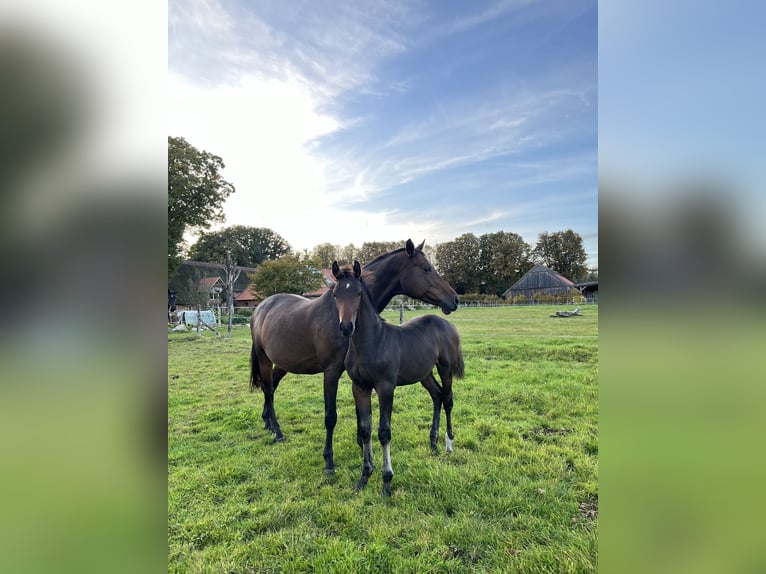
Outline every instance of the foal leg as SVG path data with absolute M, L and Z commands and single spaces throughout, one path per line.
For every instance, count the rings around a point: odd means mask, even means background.
M 431 373 L 429 376 L 421 381 L 422 386 L 428 391 L 433 403 L 433 417 L 430 432 L 430 439 L 431 449 L 434 453 L 438 453 L 438 448 L 437 443 L 439 434 L 440 416 L 442 401 L 442 389 Z
M 352 387 L 353 395 L 355 400 L 357 420 L 357 442 L 362 449 L 363 457 L 362 473 L 359 481 L 356 486 L 356 490 L 359 491 L 365 487 L 373 470 L 372 453 L 371 426 L 371 389 L 366 389 L 353 382 Z
M 453 451 L 453 445 L 454 435 L 452 427 L 451 413 L 453 406 L 453 399 L 452 384 L 453 380 L 452 371 L 447 367 L 441 367 L 437 365 L 437 369 L 441 378 L 443 391 L 442 396 L 442 403 L 444 407 L 446 418 L 447 429 L 445 437 L 445 450 L 448 454 Z
M 324 394 L 325 416 L 326 440 L 323 454 L 325 462 L 324 474 L 330 475 L 334 474 L 333 441 L 334 430 L 337 422 L 337 409 L 336 404 L 338 385 L 341 372 L 332 369 L 324 372 Z
M 390 452 L 391 434 L 391 419 L 393 403 L 394 386 L 382 385 L 377 390 L 380 408 L 380 418 L 378 432 L 379 439 L 382 447 L 383 455 L 383 464 L 382 473 L 383 481 L 382 494 L 386 496 L 391 496 L 391 482 L 394 474 L 392 468 Z

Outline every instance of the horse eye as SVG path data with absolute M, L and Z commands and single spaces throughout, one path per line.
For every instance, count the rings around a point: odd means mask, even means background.
M 427 266 L 424 270 L 426 271 L 424 272 L 430 272 L 432 271 L 432 267 L 431 266 Z

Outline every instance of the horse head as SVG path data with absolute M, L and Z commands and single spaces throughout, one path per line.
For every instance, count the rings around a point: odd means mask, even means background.
M 332 265 L 332 272 L 337 281 L 333 288 L 333 296 L 338 314 L 340 330 L 345 337 L 350 337 L 354 331 L 362 297 L 362 285 L 360 279 L 362 271 L 358 261 L 354 261 L 353 267 L 340 268 L 335 260 Z
M 459 301 L 457 293 L 435 270 L 423 252 L 424 240 L 417 248 L 409 238 L 404 249 L 408 258 L 407 263 L 402 267 L 400 281 L 402 292 L 410 297 L 422 300 L 427 303 L 440 307 L 443 313 L 448 314 L 457 309 Z

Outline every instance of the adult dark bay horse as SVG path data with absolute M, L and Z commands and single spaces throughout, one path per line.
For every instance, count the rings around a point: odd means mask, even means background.
M 257 306 L 250 320 L 252 341 L 250 388 L 262 387 L 264 395 L 263 417 L 266 428 L 272 430 L 276 441 L 284 440 L 274 409 L 274 393 L 280 381 L 287 372 L 302 374 L 324 373 L 324 395 L 326 438 L 324 451 L 325 473 L 334 472 L 332 441 L 337 420 L 336 401 L 338 381 L 343 372 L 349 332 L 345 332 L 340 328 L 332 291 L 328 291 L 316 300 L 309 300 L 296 295 L 278 294 L 269 297 Z M 380 256 L 368 264 L 361 273 L 365 279 L 371 302 L 376 312 L 381 312 L 394 295 L 402 294 L 440 307 L 445 314 L 455 311 L 458 304 L 457 294 L 433 268 L 422 251 L 423 243 L 416 247 L 409 239 L 404 247 Z
M 362 474 L 357 486 L 358 490 L 366 486 L 373 469 L 371 431 L 371 393 L 374 388 L 378 396 L 380 413 L 378 435 L 383 451 L 383 495 L 389 495 L 393 472 L 390 453 L 392 407 L 395 387 L 432 378 L 435 365 L 441 379 L 445 404 L 452 405 L 452 379 L 464 377 L 464 364 L 459 334 L 453 325 L 437 315 L 423 315 L 406 322 L 400 327 L 384 322 L 377 313 L 365 283 L 359 263 L 355 262 L 352 269 L 338 270 L 337 281 L 332 291 L 338 313 L 341 329 L 351 334 L 344 365 L 351 379 L 357 417 L 357 441 L 363 452 Z M 451 449 L 452 432 L 450 419 L 448 414 L 447 449 Z

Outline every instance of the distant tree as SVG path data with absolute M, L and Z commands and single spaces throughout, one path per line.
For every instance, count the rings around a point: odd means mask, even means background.
M 247 267 L 255 267 L 263 261 L 276 259 L 292 253 L 292 248 L 284 238 L 269 228 L 259 228 L 240 225 L 235 225 L 211 233 L 203 233 L 189 251 L 189 258 L 196 261 L 224 263 L 226 249 L 230 250 L 232 255 L 232 261 L 235 265 Z
M 298 257 L 288 255 L 279 259 L 266 261 L 260 265 L 257 271 L 251 275 L 253 289 L 259 293 L 263 298 L 277 293 L 287 293 L 300 294 L 317 289 L 324 284 L 324 277 L 318 269 Z
M 311 255 L 323 269 L 329 269 L 331 266 L 333 261 L 340 261 L 343 259 L 340 255 L 341 249 L 339 245 L 334 245 L 330 243 L 323 243 L 314 247 L 311 251 Z
M 436 259 L 436 247 L 431 245 L 424 244 L 422 251 L 428 260 L 429 260 L 433 265 Z
M 582 280 L 586 281 L 598 281 L 598 267 L 594 266 L 589 268 L 588 267 L 588 272 L 587 276 Z
M 339 264 L 351 264 L 355 259 L 360 260 L 358 255 L 359 249 L 352 243 L 340 248 L 339 256 L 338 260 Z
M 199 282 L 202 278 L 214 275 L 211 271 L 203 268 L 195 267 L 188 265 L 181 265 L 176 273 L 170 281 L 168 286 L 169 290 L 176 292 L 176 299 L 178 304 L 193 306 L 197 304 L 206 305 L 209 300 L 209 295 L 208 291 L 199 289 Z
M 449 242 L 438 244 L 436 248 L 436 260 L 438 264 L 437 269 L 444 279 L 460 294 L 478 292 L 481 280 L 479 273 L 479 265 L 480 243 L 478 238 L 473 233 L 466 233 Z
M 486 292 L 490 294 L 502 294 L 525 273 L 531 268 L 532 264 L 530 259 L 531 247 L 517 234 L 510 232 L 499 231 L 494 233 L 480 235 L 479 240 L 479 269 L 482 281 L 486 283 Z
M 177 271 L 182 259 L 184 231 L 191 230 L 208 229 L 212 223 L 224 221 L 223 204 L 227 197 L 236 190 L 234 186 L 223 178 L 220 173 L 225 166 L 221 158 L 208 152 L 198 150 L 183 138 L 168 137 L 168 277 L 172 278 Z
M 532 253 L 534 260 L 545 265 L 574 282 L 582 281 L 587 275 L 587 269 L 585 263 L 587 257 L 583 245 L 583 240 L 581 236 L 570 229 L 552 233 L 544 232 L 539 234 L 537 243 Z

